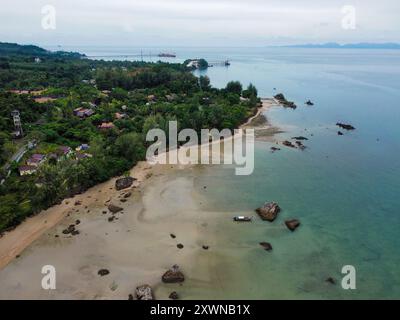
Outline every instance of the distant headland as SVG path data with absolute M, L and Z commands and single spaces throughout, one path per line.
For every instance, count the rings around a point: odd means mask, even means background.
M 303 48 L 327 48 L 348 49 L 400 49 L 400 44 L 398 43 L 359 43 L 341 44 L 333 42 L 329 42 L 331 43 L 315 44 L 306 44 L 292 45 L 280 46 L 280 47 Z

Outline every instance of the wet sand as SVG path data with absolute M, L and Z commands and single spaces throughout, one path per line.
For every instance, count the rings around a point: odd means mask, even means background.
M 219 241 L 218 232 L 215 227 L 220 219 L 231 219 L 232 213 L 219 213 L 201 210 L 201 204 L 208 200 L 195 187 L 195 180 L 202 172 L 202 165 L 181 166 L 161 165 L 150 166 L 145 161 L 132 168 L 131 175 L 138 179 L 130 191 L 133 195 L 124 202 L 119 201 L 127 191 L 115 191 L 115 179 L 94 187 L 83 194 L 64 201 L 61 205 L 53 207 L 26 221 L 14 230 L 8 233 L 0 239 L 0 293 L 0 299 L 127 299 L 138 285 L 148 284 L 153 287 L 157 299 L 167 299 L 170 292 L 176 290 L 176 286 L 161 284 L 161 275 L 174 264 L 179 264 L 187 278 L 184 285 L 201 291 L 205 288 L 218 286 L 220 276 L 215 272 L 220 254 L 216 248 Z M 57 289 L 46 291 L 41 288 L 41 270 L 44 265 L 54 265 L 57 273 Z M 106 208 L 106 203 L 112 203 L 122 207 L 123 211 L 114 215 L 114 220 L 109 223 L 109 218 L 113 216 Z M 61 232 L 77 220 L 81 222 L 75 227 L 80 232 L 77 236 L 65 235 Z M 246 128 L 271 104 L 267 101 L 258 114 L 247 122 Z M 97 274 L 100 269 L 108 269 L 111 273 L 103 278 Z M 210 250 L 203 250 L 202 245 L 208 245 Z M 176 248 L 179 243 L 184 245 L 183 249 Z M 81 205 L 75 206 L 75 201 L 81 201 Z M 189 295 L 181 298 L 194 298 Z M 176 238 L 172 238 L 169 234 L 174 234 Z

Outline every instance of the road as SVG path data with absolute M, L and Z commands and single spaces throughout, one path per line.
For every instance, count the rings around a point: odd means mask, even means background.
M 1 180 L 0 184 L 2 185 L 5 181 L 5 179 L 9 176 L 11 172 L 10 167 L 13 162 L 17 162 L 17 164 L 29 149 L 29 146 L 30 142 L 28 142 L 28 143 L 19 148 L 12 156 L 9 160 L 3 167 L 4 172 L 7 172 L 6 178 L 5 178 Z

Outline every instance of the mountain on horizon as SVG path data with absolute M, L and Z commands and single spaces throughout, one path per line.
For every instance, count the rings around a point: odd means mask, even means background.
M 349 49 L 400 49 L 400 44 L 396 43 L 359 43 L 341 44 L 333 42 L 329 43 L 317 44 L 311 44 L 289 45 L 283 46 L 281 47 L 302 48 L 328 48 Z

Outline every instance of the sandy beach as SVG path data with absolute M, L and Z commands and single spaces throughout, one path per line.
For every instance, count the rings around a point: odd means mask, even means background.
M 81 194 L 28 219 L 14 230 L 5 234 L 0 240 L 0 299 L 127 299 L 129 294 L 133 294 L 136 287 L 143 284 L 148 284 L 153 287 L 157 299 L 167 299 L 170 292 L 175 290 L 176 286 L 161 284 L 161 275 L 174 264 L 179 264 L 187 278 L 183 286 L 202 288 L 217 284 L 220 276 L 215 272 L 219 254 L 215 249 L 219 240 L 215 221 L 231 217 L 231 212 L 222 217 L 214 212 L 202 210 L 201 205 L 208 199 L 195 188 L 195 180 L 202 172 L 202 165 L 150 165 L 146 162 L 141 162 L 130 171 L 137 180 L 129 190 L 118 191 L 114 188 L 116 178 L 96 186 Z M 42 290 L 41 285 L 41 270 L 44 265 L 53 265 L 57 272 L 57 290 Z M 241 128 L 259 127 L 259 119 L 266 110 L 276 103 L 272 100 L 264 100 L 263 105 L 254 117 L 250 118 Z M 79 221 L 75 228 L 80 232 L 75 236 L 62 234 L 63 229 Z M 266 131 L 270 138 L 278 129 L 262 120 L 263 125 L 259 128 Z M 109 203 L 121 206 L 124 210 L 114 215 L 106 209 Z M 97 273 L 102 268 L 110 271 L 109 275 L 102 277 Z M 125 200 L 124 195 L 129 191 L 132 195 Z M 184 249 L 178 249 L 177 244 L 184 244 Z M 206 251 L 203 246 L 210 247 Z

